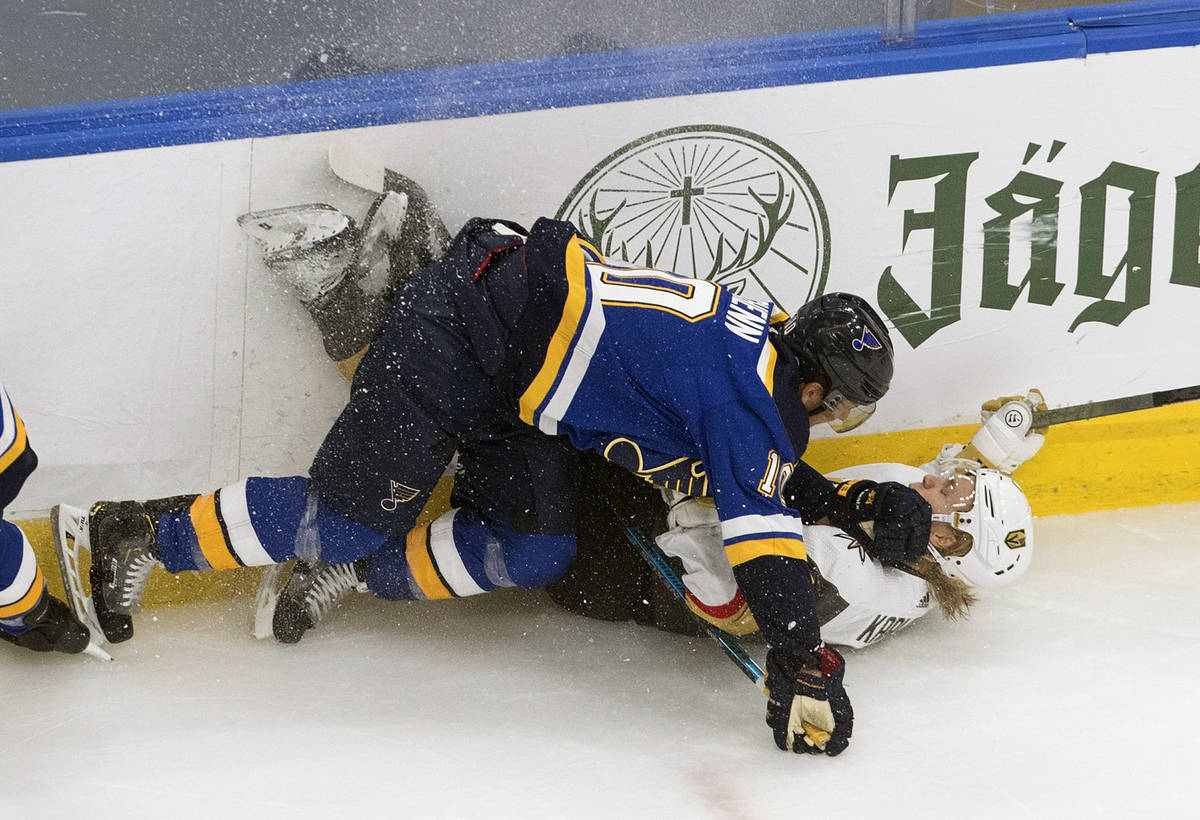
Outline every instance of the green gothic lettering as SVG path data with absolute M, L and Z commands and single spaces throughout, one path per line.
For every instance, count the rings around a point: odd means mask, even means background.
M 980 154 L 974 153 L 908 158 L 892 155 L 888 198 L 890 203 L 900 182 L 934 179 L 934 203 L 931 211 L 906 210 L 904 214 L 902 246 L 906 245 L 913 230 L 931 230 L 933 247 L 931 270 L 930 306 L 928 311 L 923 310 L 894 277 L 891 266 L 886 267 L 879 282 L 877 294 L 880 307 L 914 349 L 932 336 L 936 331 L 959 320 L 961 316 L 962 269 L 967 173 L 970 166 Z
M 1176 202 L 1173 261 L 1170 283 L 1200 287 L 1200 163 L 1193 170 L 1176 177 Z
M 1060 181 L 1020 171 L 1006 187 L 984 200 L 998 215 L 983 224 L 984 236 L 981 307 L 1011 310 L 1023 289 L 1028 288 L 1028 299 L 1032 304 L 1051 305 L 1065 286 L 1056 280 L 1056 269 Z M 1029 267 L 1018 285 L 1010 282 L 1010 263 L 1014 234 L 1019 242 L 1027 242 L 1030 253 Z M 1027 212 L 1030 216 L 1027 238 L 1021 228 L 1014 232 L 1012 222 Z
M 1098 322 L 1118 326 L 1135 310 L 1149 304 L 1156 171 L 1113 162 L 1095 179 L 1081 186 L 1081 202 L 1078 276 L 1075 294 L 1098 299 L 1077 316 L 1068 329 L 1072 332 L 1084 322 Z M 1106 239 L 1106 214 L 1110 188 L 1128 191 L 1128 215 L 1124 253 L 1110 274 L 1104 272 L 1104 247 Z M 1119 301 L 1106 298 L 1123 273 L 1125 281 L 1124 299 Z

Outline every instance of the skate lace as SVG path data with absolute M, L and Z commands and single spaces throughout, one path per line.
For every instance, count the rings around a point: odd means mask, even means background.
M 358 586 L 358 580 L 352 564 L 327 564 L 315 572 L 310 578 L 309 587 L 304 596 L 304 603 L 310 614 L 314 623 L 318 622 L 333 606 Z
M 143 551 L 133 556 L 123 573 L 119 602 L 122 607 L 131 610 L 139 606 L 146 586 L 149 575 L 158 562 L 148 551 Z

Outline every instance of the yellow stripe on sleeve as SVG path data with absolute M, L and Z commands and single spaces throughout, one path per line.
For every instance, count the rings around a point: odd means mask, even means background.
M 197 497 L 189 509 L 189 513 L 199 546 L 205 558 L 213 569 L 231 569 L 240 566 L 226 540 L 216 513 L 215 492 Z
M 759 557 L 771 555 L 794 558 L 801 560 L 806 560 L 806 550 L 803 539 L 798 538 L 768 538 L 740 541 L 726 546 L 725 551 L 731 566 L 737 566 Z
M 567 245 L 565 257 L 568 286 L 567 297 L 559 323 L 548 345 L 545 358 L 536 376 L 520 398 L 519 409 L 521 420 L 535 427 L 534 414 L 546 399 L 570 351 L 570 345 L 581 322 L 586 301 L 586 273 L 583 250 L 584 243 L 576 235 Z
M 428 544 L 429 524 L 422 524 L 411 529 L 406 538 L 406 557 L 414 580 L 428 599 L 447 599 L 455 597 L 442 581 L 433 563 Z
M 45 588 L 45 579 L 39 564 L 36 570 L 34 578 L 29 589 L 21 599 L 12 604 L 0 608 L 0 618 L 12 618 L 24 614 L 33 608 L 40 598 Z
M 27 445 L 27 437 L 25 427 L 23 422 L 19 415 L 14 410 L 13 415 L 16 433 L 13 443 L 6 452 L 0 455 L 0 472 L 2 472 L 10 466 L 21 454 L 25 452 Z
M 776 350 L 774 345 L 768 337 L 765 343 L 767 350 L 767 360 L 762 377 L 769 394 L 773 397 L 775 386 L 775 373 L 778 357 Z

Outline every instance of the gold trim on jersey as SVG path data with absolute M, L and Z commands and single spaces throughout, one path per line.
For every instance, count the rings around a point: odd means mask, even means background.
M 584 250 L 589 249 L 599 257 L 599 253 L 576 235 L 566 245 L 565 262 L 568 291 L 562 315 L 547 347 L 546 354 L 542 364 L 534 378 L 519 400 L 519 412 L 521 420 L 532 426 L 536 426 L 534 418 L 539 409 L 546 401 L 571 352 L 571 344 L 584 317 L 583 311 L 587 303 L 587 289 Z
M 806 560 L 807 555 L 804 541 L 799 538 L 766 538 L 741 541 L 726 545 L 725 550 L 728 560 L 732 566 L 737 566 L 760 557 L 770 555 L 794 558 L 801 560 Z
M 696 459 L 681 457 L 673 459 L 655 467 L 646 467 L 644 456 L 638 443 L 626 437 L 618 437 L 610 440 L 605 446 L 601 454 L 609 461 L 633 472 L 641 478 L 657 487 L 671 489 L 688 495 L 709 496 L 707 476 L 702 462 Z M 612 457 L 612 451 L 619 445 L 630 445 L 636 457 L 637 465 L 635 469 Z M 664 478 L 657 474 L 687 463 L 689 475 L 684 485 L 685 479 L 672 477 Z
M 769 394 L 773 397 L 775 384 L 775 372 L 778 359 L 778 354 L 768 335 L 764 343 L 764 349 L 758 364 L 758 372 Z

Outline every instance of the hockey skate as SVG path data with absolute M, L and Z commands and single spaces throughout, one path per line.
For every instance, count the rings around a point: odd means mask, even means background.
M 334 207 L 326 204 L 314 203 L 251 212 L 241 215 L 237 221 L 242 230 L 262 245 L 265 265 L 294 289 L 302 302 L 307 303 L 330 291 L 342 281 L 349 263 L 353 260 L 359 232 L 352 219 Z
M 443 255 L 449 244 L 451 237 L 425 190 L 412 179 L 364 155 L 346 143 L 332 143 L 328 151 L 328 163 L 334 174 L 348 184 L 379 194 L 394 192 L 407 196 L 408 216 L 401 239 L 393 249 L 402 270 L 415 273 Z
M 265 266 L 294 289 L 301 302 L 307 305 L 332 291 L 348 278 L 361 284 L 365 292 L 381 292 L 388 284 L 389 245 L 399 237 L 407 214 L 407 197 L 402 193 L 390 192 L 375 200 L 360 229 L 349 216 L 332 206 L 324 204 L 305 204 L 247 213 L 238 218 L 238 225 L 262 246 Z
M 401 237 L 408 211 L 408 198 L 405 194 L 389 191 L 374 201 L 366 216 L 356 252 L 347 275 L 355 279 L 364 293 L 371 295 L 380 295 L 389 287 L 391 278 L 390 251 L 391 245 Z
M 91 507 L 87 516 L 88 535 L 92 560 L 89 575 L 92 605 L 99 625 L 106 639 L 112 643 L 123 642 L 133 636 L 132 613 L 138 610 L 150 573 L 160 562 L 155 543 L 155 523 L 143 504 L 132 501 L 98 502 Z
M 279 594 L 272 620 L 273 634 L 281 643 L 298 643 L 308 629 L 313 627 L 340 601 L 352 591 L 366 592 L 366 585 L 360 578 L 355 564 L 328 564 L 317 559 L 311 562 L 297 560 L 287 583 Z

